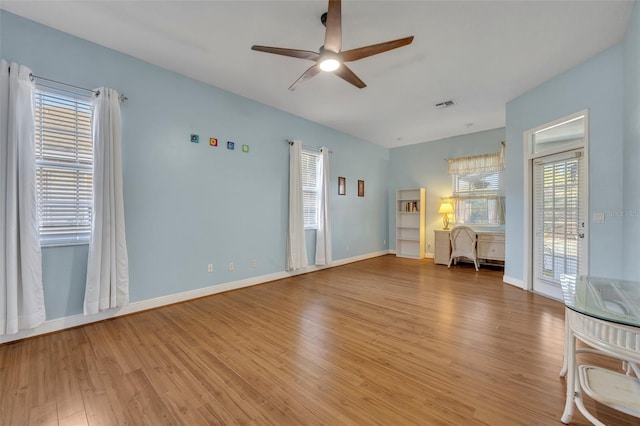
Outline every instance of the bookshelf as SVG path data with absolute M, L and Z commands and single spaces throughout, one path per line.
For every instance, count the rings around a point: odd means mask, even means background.
M 401 257 L 420 259 L 424 258 L 425 234 L 425 188 L 418 188 L 416 189 L 401 189 L 397 190 L 396 199 L 396 256 Z

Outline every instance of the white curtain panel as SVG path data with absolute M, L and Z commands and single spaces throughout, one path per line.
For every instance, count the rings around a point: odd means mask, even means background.
M 289 193 L 289 221 L 287 245 L 287 270 L 292 271 L 308 267 L 308 260 L 305 239 L 303 208 L 302 162 L 302 145 L 300 141 L 290 141 L 290 170 Z
M 114 89 L 99 88 L 100 93 L 94 101 L 93 122 L 94 156 L 93 194 L 94 202 L 91 237 L 88 261 L 84 308 L 84 315 L 94 314 L 100 311 L 127 305 L 129 301 L 129 284 L 128 259 L 125 232 L 121 153 L 120 105 L 119 94 Z
M 320 148 L 321 155 L 320 160 L 320 186 L 318 218 L 318 225 L 316 235 L 316 254 L 315 265 L 328 265 L 332 262 L 331 239 L 331 227 L 329 203 L 330 193 L 329 154 L 329 149 L 325 147 Z
M 45 310 L 42 280 L 42 264 L 38 228 L 38 217 L 36 197 L 35 147 L 34 136 L 34 98 L 35 86 L 30 77 L 31 71 L 23 66 L 2 60 L 0 75 L 0 273 L 0 335 L 17 333 L 21 329 L 35 328 L 45 320 Z
M 494 199 L 487 199 L 488 207 L 488 219 L 489 223 L 500 224 L 505 224 L 505 198 L 500 196 L 499 196 Z
M 505 199 L 501 196 L 487 196 L 485 197 L 476 198 L 476 200 L 486 202 L 487 206 L 487 217 L 488 223 L 497 225 L 505 223 Z M 466 211 L 471 208 L 469 201 L 474 198 L 452 198 L 454 204 L 455 218 L 456 222 L 464 223 L 466 217 L 467 219 L 472 211 Z

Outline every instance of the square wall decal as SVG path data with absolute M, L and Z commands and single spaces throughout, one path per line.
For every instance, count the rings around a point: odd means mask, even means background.
M 190 139 L 191 142 L 194 143 L 199 143 L 199 135 L 197 134 L 191 134 Z
M 217 147 L 218 145 L 218 139 L 216 138 L 210 138 L 210 146 Z
M 227 148 L 230 150 L 234 150 L 235 148 L 235 143 L 231 141 L 228 141 L 227 144 Z
M 249 152 L 249 145 L 242 145 L 242 152 L 247 153 Z

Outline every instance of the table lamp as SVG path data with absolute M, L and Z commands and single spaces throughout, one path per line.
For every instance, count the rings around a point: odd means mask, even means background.
M 440 206 L 438 212 L 439 214 L 443 214 L 443 220 L 444 230 L 448 230 L 449 228 L 449 214 L 453 214 L 453 209 L 452 204 L 448 201 L 443 201 Z

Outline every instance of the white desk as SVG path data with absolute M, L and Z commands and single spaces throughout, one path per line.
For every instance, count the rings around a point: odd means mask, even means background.
M 490 231 L 483 230 L 476 231 L 478 240 L 477 247 L 478 259 L 483 260 L 500 261 L 504 262 L 505 258 L 505 236 L 504 232 L 498 231 Z M 435 230 L 434 246 L 434 263 L 439 264 L 448 265 L 451 251 L 450 242 L 450 230 Z
M 571 421 L 575 404 L 585 417 L 595 425 L 604 425 L 586 409 L 583 400 L 582 390 L 595 399 L 603 396 L 609 403 L 599 401 L 632 415 L 640 416 L 638 409 L 640 395 L 637 376 L 640 372 L 638 365 L 640 361 L 640 283 L 602 278 L 565 276 L 561 280 L 565 309 L 565 351 L 563 365 L 560 375 L 567 378 L 567 388 L 565 408 L 561 420 L 565 425 Z M 579 375 L 576 354 L 583 352 L 594 352 L 614 357 L 626 362 L 628 373 L 636 373 L 626 376 L 596 367 L 582 366 Z M 576 349 L 577 338 L 591 347 L 587 349 Z M 584 368 L 597 371 L 598 375 L 591 381 Z M 627 388 L 616 385 L 622 381 L 635 383 Z M 631 404 L 617 403 L 626 400 Z

